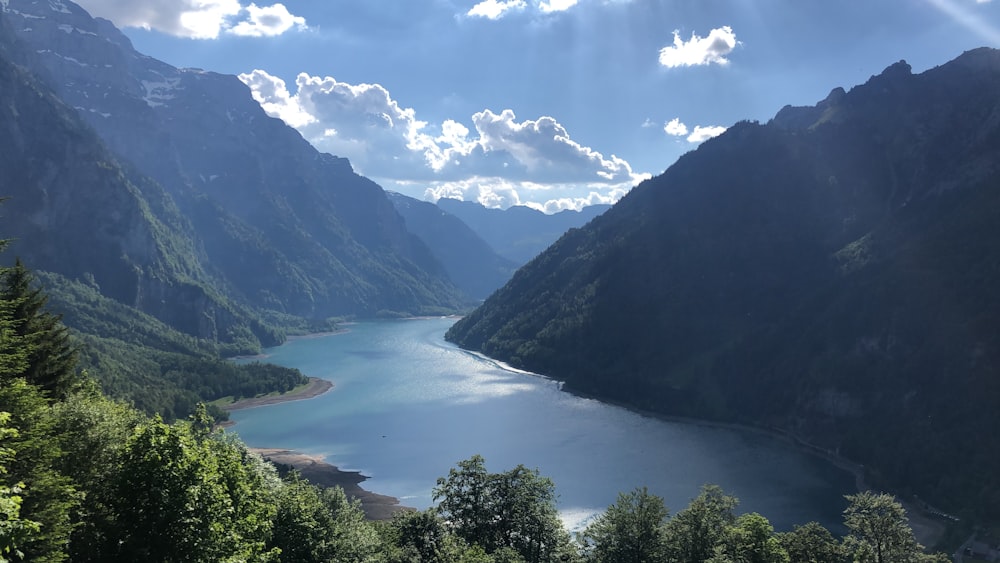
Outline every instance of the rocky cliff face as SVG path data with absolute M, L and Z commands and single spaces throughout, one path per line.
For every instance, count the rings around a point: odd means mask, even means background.
M 355 174 L 346 160 L 318 153 L 300 135 L 279 121 L 267 116 L 236 77 L 176 68 L 136 52 L 127 39 L 107 21 L 92 18 L 72 2 L 10 0 L 3 5 L 3 16 L 32 57 L 24 63 L 46 81 L 66 104 L 74 108 L 114 153 L 159 184 L 191 224 L 191 238 L 205 258 L 206 270 L 226 282 L 235 295 L 249 303 L 303 316 L 372 315 L 385 311 L 414 313 L 455 309 L 460 303 L 457 293 L 428 249 L 410 233 L 379 186 Z
M 565 236 L 527 265 L 480 308 L 453 326 L 449 339 L 521 367 L 565 380 L 568 387 L 664 413 L 744 422 L 779 429 L 866 464 L 873 480 L 954 508 L 997 515 L 1000 463 L 996 413 L 1000 411 L 1000 335 L 1000 299 L 994 289 L 1000 282 L 1000 232 L 995 228 L 1000 202 L 1000 52 L 983 48 L 916 76 L 903 61 L 848 92 L 838 89 L 813 108 L 785 108 L 768 124 L 742 122 L 683 157 L 663 175 L 641 184 L 604 215 Z

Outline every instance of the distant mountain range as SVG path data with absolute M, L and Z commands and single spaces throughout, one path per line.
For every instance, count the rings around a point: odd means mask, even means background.
M 985 48 L 963 54 L 954 61 L 915 76 L 903 61 L 847 92 L 839 88 L 814 107 L 785 107 L 769 123 L 742 122 L 680 159 L 663 174 L 641 184 L 605 214 L 569 233 L 515 274 L 511 281 L 448 332 L 449 340 L 523 368 L 564 380 L 567 388 L 660 413 L 738 422 L 774 429 L 864 464 L 871 482 L 967 515 L 1000 517 L 1000 211 L 1000 52 Z
M 588 207 L 578 212 L 569 210 L 549 215 L 524 206 L 515 206 L 505 209 L 489 209 L 478 203 L 451 199 L 441 199 L 435 204 L 418 200 L 401 194 L 389 192 L 389 197 L 406 222 L 407 228 L 431 248 L 454 283 L 468 295 L 478 300 L 484 299 L 509 280 L 514 271 L 553 243 L 569 229 L 580 226 L 611 207 L 602 205 Z
M 519 265 L 525 264 L 553 243 L 569 229 L 579 227 L 608 210 L 611 206 L 605 205 L 588 206 L 579 211 L 565 210 L 550 215 L 525 206 L 515 206 L 505 209 L 487 208 L 475 202 L 462 201 L 455 199 L 444 198 L 437 201 L 437 206 L 446 212 L 458 217 L 477 232 L 498 254 Z

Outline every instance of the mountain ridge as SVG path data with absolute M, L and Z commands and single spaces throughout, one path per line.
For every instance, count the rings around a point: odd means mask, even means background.
M 981 48 L 916 76 L 903 61 L 847 92 L 836 89 L 814 108 L 784 108 L 768 123 L 741 122 L 681 158 L 662 175 L 642 183 L 605 214 L 568 233 L 522 269 L 478 309 L 454 325 L 447 339 L 522 368 L 565 380 L 568 388 L 660 413 L 738 422 L 774 428 L 867 465 L 872 482 L 895 487 L 955 510 L 995 516 L 997 481 L 981 478 L 979 471 L 1000 470 L 993 413 L 1000 407 L 1000 390 L 993 366 L 1000 365 L 1000 343 L 990 328 L 1000 316 L 1000 303 L 985 289 L 1000 279 L 988 266 L 1000 253 L 1000 244 L 988 226 L 1000 196 L 993 187 L 1000 181 L 1000 52 Z
M 409 232 L 380 187 L 353 172 L 348 161 L 320 153 L 281 121 L 267 116 L 238 78 L 192 69 L 179 69 L 136 52 L 127 38 L 106 21 L 94 19 L 72 2 L 36 3 L 25 0 L 11 0 L 4 4 L 3 17 L 9 20 L 18 40 L 35 54 L 29 66 L 99 134 L 105 144 L 126 163 L 157 182 L 190 223 L 192 237 L 212 278 L 226 286 L 222 291 L 243 302 L 289 314 L 314 318 L 455 311 L 463 302 L 430 251 Z

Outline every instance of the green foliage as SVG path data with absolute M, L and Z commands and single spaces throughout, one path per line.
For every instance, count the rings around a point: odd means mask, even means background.
M 58 471 L 57 465 L 61 452 L 54 433 L 54 420 L 43 391 L 21 379 L 15 379 L 0 386 L 0 410 L 11 413 L 11 426 L 18 431 L 17 437 L 9 437 L 10 446 L 18 455 L 7 464 L 8 475 L 11 482 L 24 484 L 21 509 L 22 517 L 38 522 L 40 529 L 22 548 L 27 559 L 33 561 L 64 561 L 67 556 L 65 548 L 74 524 L 70 514 L 80 502 L 80 496 L 71 480 Z
M 713 556 L 716 547 L 723 540 L 726 530 L 736 522 L 734 510 L 739 502 L 736 498 L 725 494 L 717 485 L 706 485 L 692 502 L 667 522 L 666 529 L 669 556 L 678 561 L 704 561 Z
M 788 554 L 781 545 L 779 539 L 775 537 L 773 528 L 766 518 L 756 513 L 750 513 L 739 516 L 734 525 L 727 527 L 720 543 L 715 546 L 713 556 L 708 561 L 731 561 L 735 563 L 789 563 L 790 559 Z
M 37 285 L 32 275 L 18 259 L 13 267 L 2 271 L 2 287 L 0 299 L 10 306 L 14 332 L 28 352 L 26 371 L 18 375 L 40 388 L 51 398 L 64 398 L 81 380 L 77 370 L 77 351 L 71 340 L 68 329 L 61 323 L 61 318 L 47 311 L 47 297 Z
M 472 544 L 478 544 L 492 555 L 507 549 L 512 550 L 527 562 L 556 561 L 569 550 L 569 536 L 563 528 L 556 511 L 554 486 L 550 479 L 540 476 L 537 470 L 532 471 L 520 465 L 506 472 L 494 474 L 487 471 L 482 456 L 476 455 L 469 459 L 461 461 L 449 471 L 447 478 L 439 478 L 433 493 L 434 500 L 440 499 L 437 510 L 450 524 L 457 535 Z
M 846 496 L 850 504 L 844 512 L 844 522 L 850 533 L 845 540 L 845 545 L 857 563 L 909 563 L 919 561 L 922 556 L 921 547 L 917 542 L 909 525 L 905 510 L 892 495 L 864 492 Z
M 285 392 L 306 382 L 307 378 L 295 369 L 260 363 L 238 364 L 219 358 L 226 346 L 181 333 L 158 320 L 103 296 L 92 287 L 45 272 L 38 275 L 49 293 L 52 307 L 64 313 L 64 319 L 75 328 L 73 335 L 78 340 L 80 367 L 93 374 L 107 394 L 131 402 L 144 412 L 161 414 L 167 421 L 188 416 L 199 402 L 209 402 L 225 397 L 251 397 L 276 392 Z M 295 325 L 296 330 L 327 327 L 329 322 L 316 325 Z M 224 419 L 229 415 L 214 408 L 212 414 L 218 419 Z M 290 321 L 285 317 L 275 317 L 279 320 Z
M 593 546 L 590 557 L 593 561 L 613 563 L 641 563 L 665 560 L 667 553 L 667 539 L 664 525 L 669 512 L 660 497 L 651 494 L 644 487 L 627 493 L 620 493 L 617 501 L 591 523 L 583 533 L 585 544 Z
M 275 511 L 273 491 L 267 487 L 267 473 L 256 469 L 245 446 L 204 434 L 189 422 L 178 422 L 170 426 L 157 417 L 140 425 L 125 444 L 120 469 L 112 484 L 112 510 L 116 526 L 108 535 L 102 552 L 115 560 L 267 561 L 273 559 L 277 552 L 266 548 Z
M 349 500 L 341 488 L 318 489 L 299 477 L 295 471 L 286 477 L 279 489 L 274 527 L 268 547 L 281 552 L 278 560 L 291 563 L 332 562 L 352 562 L 373 561 L 386 547 L 371 523 L 365 521 L 359 502 Z
M 816 522 L 810 522 L 803 525 L 794 527 L 792 531 L 778 534 L 777 538 L 793 563 L 847 563 L 849 559 L 845 551 L 841 545 L 826 528 Z
M 0 484 L 0 563 L 6 563 L 8 556 L 22 557 L 23 553 L 18 549 L 22 544 L 30 540 L 39 530 L 39 523 L 21 517 L 20 511 L 23 499 L 20 495 L 24 487 L 23 483 L 6 484 L 6 478 Z M 4 477 L 7 472 L 6 465 L 17 454 L 13 449 L 2 444 L 8 439 L 17 437 L 18 433 L 16 429 L 8 427 L 10 412 L 0 412 L 0 478 Z
M 75 506 L 71 517 L 76 524 L 70 537 L 69 548 L 70 559 L 74 561 L 99 561 L 111 555 L 106 553 L 105 539 L 116 530 L 116 515 L 113 508 L 116 504 L 114 484 L 122 469 L 122 458 L 126 443 L 145 419 L 143 415 L 129 405 L 108 399 L 100 393 L 99 389 L 93 381 L 89 386 L 52 406 L 54 436 L 61 450 L 61 455 L 56 464 L 56 470 L 72 479 L 77 490 L 83 495 L 84 501 Z

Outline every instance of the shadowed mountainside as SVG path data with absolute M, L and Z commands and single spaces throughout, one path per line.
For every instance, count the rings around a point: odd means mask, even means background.
M 742 122 L 680 159 L 662 175 L 641 184 L 603 216 L 569 233 L 515 274 L 512 280 L 448 333 L 449 340 L 523 368 L 565 380 L 568 388 L 661 413 L 746 423 L 776 429 L 864 464 L 873 482 L 926 498 L 945 509 L 998 517 L 1000 487 L 1000 332 L 1000 267 L 1000 63 L 1000 52 L 983 48 L 916 76 L 903 61 L 847 92 L 838 88 L 815 107 L 784 108 L 767 124 Z

